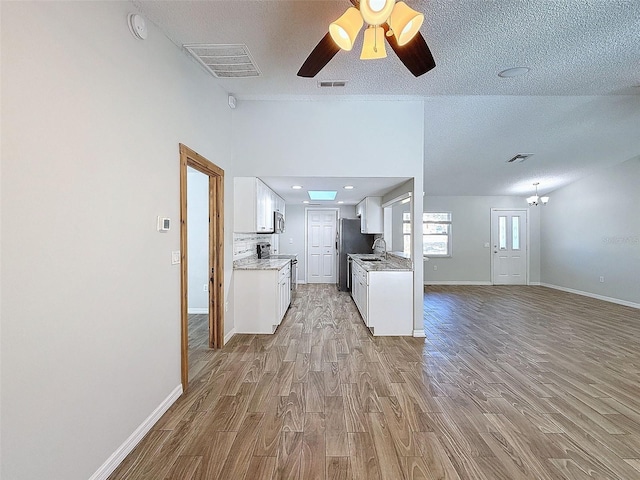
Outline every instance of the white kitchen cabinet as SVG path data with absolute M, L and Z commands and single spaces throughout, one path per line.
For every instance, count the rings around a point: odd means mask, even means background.
M 255 177 L 234 177 L 234 232 L 241 233 L 269 233 L 274 231 L 274 211 L 281 207 L 284 212 L 284 200 L 277 195 L 263 182 L 259 179 Z
M 285 213 L 285 203 L 284 199 L 283 199 L 277 195 L 275 195 L 275 206 L 274 211 L 281 213 L 284 217 Z
M 290 304 L 291 296 L 290 271 L 290 262 L 278 270 L 274 269 L 264 270 L 255 269 L 245 270 L 234 270 L 234 302 L 235 324 L 236 333 L 269 334 L 274 333 L 277 327 L 281 322 Z
M 367 273 L 358 263 L 354 262 L 352 264 L 352 296 L 357 307 L 366 325 L 368 325 L 368 308 L 367 295 L 368 297 Z
M 365 324 L 370 330 L 374 336 L 411 336 L 413 332 L 413 272 L 388 270 L 368 272 L 354 261 L 352 267 L 352 290 L 351 294 Z
M 356 207 L 356 215 L 361 219 L 361 233 L 372 234 L 382 234 L 384 231 L 384 217 L 382 205 L 382 197 L 365 197 Z

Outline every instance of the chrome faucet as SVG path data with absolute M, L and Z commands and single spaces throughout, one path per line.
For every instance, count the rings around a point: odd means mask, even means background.
M 376 246 L 377 248 L 379 242 L 382 242 L 383 246 L 383 250 L 382 250 L 384 258 L 386 259 L 387 257 L 387 249 L 386 242 L 383 237 L 379 237 L 374 240 L 372 251 L 373 249 L 374 255 L 376 252 Z

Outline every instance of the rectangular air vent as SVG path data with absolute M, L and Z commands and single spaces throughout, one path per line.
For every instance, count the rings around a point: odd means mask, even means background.
M 256 77 L 260 76 L 260 72 L 252 58 L 247 46 L 243 44 L 230 45 L 214 44 L 192 44 L 183 46 L 189 53 L 211 73 L 218 78 L 241 78 Z
M 319 88 L 336 87 L 345 87 L 347 82 L 345 81 L 318 81 L 318 83 L 317 84 Z
M 506 161 L 506 163 L 521 163 L 523 162 L 533 155 L 534 154 L 519 154 Z

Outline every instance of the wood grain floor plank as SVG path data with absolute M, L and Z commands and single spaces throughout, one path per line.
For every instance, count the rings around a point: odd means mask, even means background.
M 375 447 L 370 432 L 357 432 L 348 434 L 349 451 L 353 476 L 354 480 L 380 480 L 380 468 L 378 464 L 378 458 L 375 451 Z
M 347 424 L 346 425 L 345 414 L 344 401 L 342 396 L 326 396 L 325 401 L 326 449 L 326 456 L 343 456 L 348 449 Z
M 383 413 L 368 413 L 367 416 L 369 427 L 379 462 L 381 480 L 395 480 L 403 478 L 402 468 L 400 458 L 396 451 L 393 439 Z
M 327 480 L 351 480 L 353 476 L 351 471 L 350 460 L 348 456 L 339 457 L 326 457 L 326 476 Z
M 303 432 L 283 431 L 280 436 L 280 445 L 278 451 L 277 468 L 275 478 L 285 480 L 301 479 L 300 469 L 302 453 L 303 436 Z
M 325 433 L 325 417 L 323 413 L 306 413 L 305 418 L 301 464 L 301 479 L 324 480 L 326 472 L 325 467 L 326 458 L 325 454 L 326 450 Z
M 251 458 L 250 463 L 245 476 L 245 479 L 250 480 L 272 480 L 274 477 L 277 465 L 277 457 L 260 456 L 255 456 Z M 219 478 L 217 477 L 206 477 L 203 480 L 211 478 Z
M 236 478 L 240 479 L 244 478 L 249 466 L 254 449 L 257 437 L 257 433 L 260 429 L 261 424 L 264 418 L 264 413 L 247 413 L 243 422 L 235 438 L 230 450 L 234 454 L 228 455 L 224 463 L 220 474 L 220 478 Z
M 164 478 L 166 480 L 172 480 L 176 479 L 187 480 L 196 480 L 200 478 L 202 473 L 201 471 L 202 467 L 202 457 L 198 456 L 179 456 L 172 469 Z

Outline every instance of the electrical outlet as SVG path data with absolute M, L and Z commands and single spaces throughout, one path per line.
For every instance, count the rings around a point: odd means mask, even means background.
M 600 276 L 599 278 L 599 282 L 602 283 L 606 282 L 605 281 L 605 280 L 604 276 Z
M 180 264 L 181 260 L 181 256 L 180 251 L 172 251 L 171 254 L 171 262 L 173 265 L 178 264 Z
M 228 312 L 229 306 L 229 302 L 227 302 L 229 301 L 225 302 L 225 312 Z
M 434 271 L 437 271 L 438 270 L 438 266 L 436 265 L 434 265 L 433 268 Z
M 203 290 L 204 292 L 208 292 L 208 284 L 205 283 L 203 286 Z
M 293 244 L 293 238 L 289 238 L 289 244 Z

